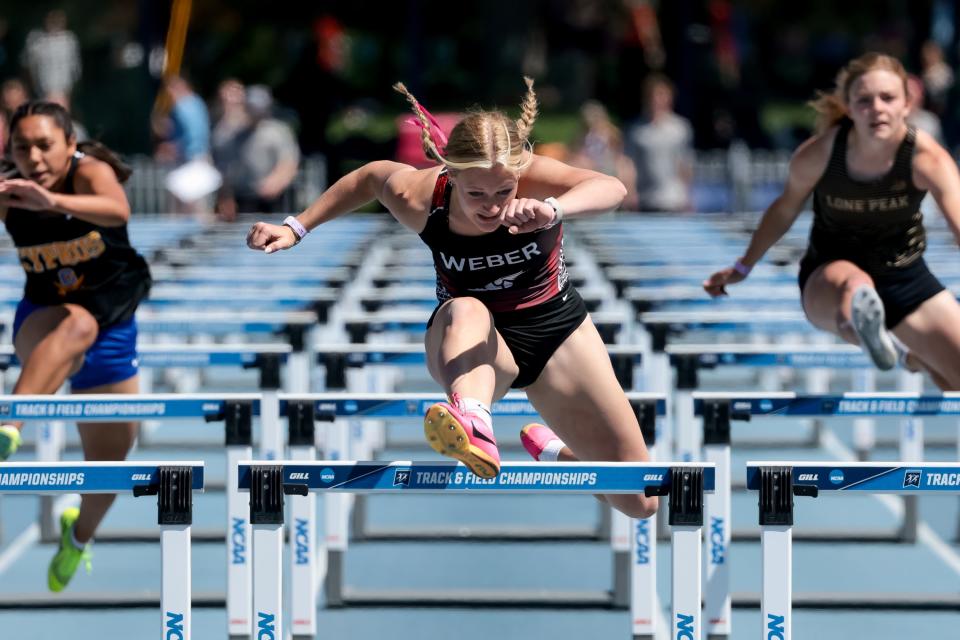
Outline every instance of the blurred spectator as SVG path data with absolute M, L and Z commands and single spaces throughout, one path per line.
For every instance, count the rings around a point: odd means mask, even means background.
M 924 90 L 923 81 L 917 75 L 909 74 L 907 81 L 907 101 L 910 111 L 907 117 L 907 122 L 928 133 L 940 144 L 944 144 L 942 127 L 940 118 L 933 112 L 924 108 Z
M 944 53 L 940 45 L 933 41 L 926 41 L 921 48 L 921 75 L 927 98 L 928 108 L 941 117 L 947 106 L 948 95 L 955 82 L 953 71 L 944 59 Z
M 203 215 L 211 210 L 206 198 L 220 187 L 221 178 L 212 165 L 210 157 L 210 128 L 208 111 L 204 102 L 193 90 L 187 81 L 179 76 L 170 76 L 164 80 L 161 89 L 170 107 L 169 113 L 155 112 L 152 118 L 153 133 L 160 139 L 155 152 L 156 160 L 176 165 L 166 178 L 166 187 L 174 198 L 174 208 L 176 212 Z
M 5 17 L 0 16 L 0 77 L 5 77 L 16 72 L 10 68 L 11 54 L 9 23 Z
M 0 85 L 0 156 L 4 155 L 6 150 L 7 132 L 9 122 L 14 111 L 22 104 L 28 101 L 30 97 L 25 85 L 22 81 L 16 78 L 9 78 Z
M 225 124 L 215 155 L 219 169 L 224 177 L 224 184 L 218 197 L 217 210 L 221 219 L 232 220 L 239 213 L 263 213 L 292 212 L 295 206 L 291 186 L 299 169 L 300 151 L 294 133 L 288 124 L 273 117 L 273 98 L 269 89 L 261 85 L 246 87 L 245 96 L 246 126 L 236 132 L 233 137 L 227 136 L 228 130 Z
M 210 152 L 210 127 L 208 111 L 204 102 L 193 90 L 188 82 L 180 76 L 171 76 L 163 81 L 162 90 L 166 96 L 170 109 L 168 115 L 154 114 L 152 122 L 154 133 L 160 140 L 155 154 L 159 160 L 181 164 L 200 158 L 208 156 Z
M 220 83 L 217 93 L 217 100 L 214 113 L 215 119 L 211 136 L 211 147 L 213 152 L 215 165 L 221 165 L 216 156 L 223 151 L 230 152 L 229 147 L 235 140 L 238 134 L 249 126 L 250 119 L 246 109 L 246 91 L 244 85 L 234 78 L 228 78 Z
M 24 83 L 17 78 L 11 78 L 4 81 L 0 88 L 0 111 L 4 112 L 8 120 L 15 110 L 21 105 L 30 100 L 30 95 Z
M 624 153 L 623 137 L 620 130 L 612 121 L 606 108 L 598 102 L 590 100 L 586 102 L 580 109 L 582 132 L 574 145 L 572 154 L 568 161 L 572 165 L 593 170 L 619 178 L 627 188 L 628 193 L 621 207 L 628 210 L 636 210 L 639 204 L 636 190 L 637 177 L 633 162 Z
M 74 85 L 81 75 L 80 49 L 78 40 L 75 34 L 67 28 L 67 15 L 62 9 L 55 9 L 46 13 L 43 30 L 35 29 L 28 34 L 23 53 L 23 63 L 27 69 L 36 94 L 46 100 L 53 94 L 62 94 L 69 98 Z
M 47 96 L 47 100 L 63 107 L 71 116 L 73 132 L 76 138 L 76 142 L 82 142 L 90 140 L 89 134 L 86 128 L 76 119 L 75 115 L 72 111 L 69 98 L 66 94 L 58 93 L 54 93 Z
M 644 112 L 642 118 L 627 131 L 626 153 L 633 161 L 637 176 L 636 187 L 639 211 L 688 211 L 691 207 L 690 189 L 692 177 L 692 145 L 693 133 L 690 123 L 673 111 L 674 91 L 672 83 L 664 76 L 652 73 L 643 84 L 643 94 Z

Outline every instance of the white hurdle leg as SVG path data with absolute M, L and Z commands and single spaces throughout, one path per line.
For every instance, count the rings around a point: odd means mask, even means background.
M 703 483 L 702 472 L 693 472 L 688 468 L 676 467 L 671 470 L 670 502 L 669 522 L 671 526 L 672 550 L 671 566 L 672 604 L 671 638 L 678 640 L 701 640 L 703 627 L 701 578 L 702 574 L 701 542 L 703 519 Z
M 634 519 L 630 520 L 632 532 L 630 537 L 631 595 L 630 606 L 632 625 L 632 633 L 635 640 L 654 640 L 659 613 L 656 575 L 657 514 L 647 519 Z M 647 447 L 651 462 L 657 460 L 657 444 Z
M 191 525 L 163 525 L 160 532 L 162 585 L 161 584 L 162 637 L 177 640 L 190 640 L 191 636 Z
M 790 640 L 792 632 L 792 552 L 793 496 L 792 469 L 787 467 L 761 469 L 759 496 L 759 522 L 761 526 L 762 569 L 761 628 L 761 637 L 770 640 Z
M 62 420 L 37 423 L 37 460 L 45 462 L 56 462 L 61 460 L 61 455 L 65 446 L 65 424 Z M 59 535 L 59 528 L 54 511 L 55 495 L 44 494 L 40 496 L 40 526 L 41 540 L 56 540 Z
M 349 533 L 350 493 L 330 493 L 323 496 L 325 536 L 325 546 L 327 554 L 326 573 L 324 592 L 327 606 L 342 606 L 343 564 L 344 556 L 347 549 Z M 350 422 L 336 419 L 326 430 L 325 442 L 326 448 L 324 458 L 331 460 L 348 460 Z
M 694 404 L 691 390 L 678 390 L 673 391 L 673 402 L 672 407 L 674 426 L 676 434 L 676 458 L 678 462 L 689 462 L 699 460 L 702 443 L 702 432 L 694 413 Z
M 294 637 L 317 637 L 317 592 L 316 569 L 317 564 L 316 533 L 316 497 L 310 493 L 304 496 L 290 496 L 291 542 L 291 551 L 289 555 L 291 582 L 291 632 Z M 290 459 L 311 461 L 316 459 L 315 447 L 310 446 L 290 446 Z
M 312 352 L 306 350 L 304 351 L 295 351 L 289 355 L 287 366 L 287 378 L 286 391 L 289 393 L 310 393 L 310 380 L 311 358 Z
M 631 540 L 631 608 L 632 634 L 635 639 L 652 640 L 655 636 L 658 615 L 656 581 L 656 514 L 648 519 L 631 519 L 633 533 Z
M 689 526 L 672 526 L 672 599 L 673 615 L 672 622 L 673 636 L 678 640 L 702 640 L 701 588 L 701 527 Z
M 227 481 L 228 519 L 226 552 L 227 556 L 227 615 L 229 636 L 248 638 L 251 633 L 252 562 L 250 548 L 252 530 L 249 520 L 249 498 L 238 491 L 238 463 L 243 460 L 249 460 L 252 456 L 252 446 L 227 446 Z
M 284 435 L 280 424 L 278 391 L 274 390 L 263 390 L 260 402 L 260 420 L 261 430 L 260 453 L 261 458 L 265 460 L 278 460 L 283 457 L 284 445 Z
M 867 460 L 875 444 L 875 419 L 869 418 L 854 418 L 853 425 L 854 447 L 859 460 Z M 859 369 L 853 371 L 853 390 L 859 392 L 871 392 L 876 390 L 876 377 L 874 369 Z
M 253 637 L 259 640 L 283 640 L 282 615 L 283 499 L 282 467 L 254 467 L 251 471 L 250 518 L 253 529 L 253 554 L 252 558 L 253 572 Z
M 646 371 L 645 387 L 648 391 L 665 394 L 667 398 L 667 416 L 658 417 L 658 424 L 657 439 L 662 458 L 669 460 L 674 458 L 674 444 L 673 413 L 671 404 L 673 371 L 669 359 L 669 355 L 664 352 L 651 353 L 649 367 L 644 364 Z
M 792 611 L 792 526 L 761 526 L 762 566 L 762 622 L 761 637 L 773 640 L 790 640 L 792 636 L 791 627 Z
M 610 510 L 611 519 L 610 542 L 614 567 L 613 597 L 615 606 L 626 607 L 630 605 L 630 585 L 631 563 L 630 559 L 631 541 L 631 535 L 633 530 L 632 519 L 617 510 Z
M 252 561 L 251 554 L 252 531 L 249 520 L 249 496 L 240 493 L 238 482 L 238 462 L 252 458 L 252 403 L 228 403 L 224 407 L 227 479 L 225 492 L 227 497 L 226 548 L 227 581 L 226 598 L 228 633 L 230 638 L 248 638 L 251 632 Z
M 190 467 L 161 467 L 156 478 L 158 498 L 158 520 L 160 524 L 161 564 L 161 637 L 170 640 L 191 640 L 192 568 L 191 555 L 192 495 L 193 477 Z
M 731 530 L 731 522 L 730 445 L 715 445 L 711 444 L 704 447 L 704 461 L 715 463 L 716 491 L 705 498 L 705 522 L 706 530 L 704 541 L 706 559 L 704 563 L 704 615 L 708 636 L 731 636 L 731 613 L 730 574 L 728 556 L 732 537 Z
M 909 416 L 900 420 L 900 440 L 899 445 L 901 461 L 921 462 L 924 458 L 924 438 L 923 419 L 915 416 Z M 919 522 L 919 509 L 918 496 L 909 496 L 903 496 L 904 510 L 903 521 L 900 533 L 901 539 L 906 542 L 916 542 Z M 923 374 L 900 370 L 898 374 L 898 386 L 901 391 L 923 394 Z

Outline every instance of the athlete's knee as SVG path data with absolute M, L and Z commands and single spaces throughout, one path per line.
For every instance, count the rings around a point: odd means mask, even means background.
M 860 288 L 864 286 L 875 288 L 875 283 L 869 275 L 863 272 L 856 272 L 848 275 L 843 282 L 843 289 L 845 294 L 850 295 L 854 293 Z
M 659 501 L 657 497 L 649 497 L 642 495 L 631 496 L 632 499 L 619 506 L 618 509 L 630 518 L 643 519 L 649 518 L 656 514 L 658 509 Z
M 84 351 L 96 341 L 99 330 L 97 322 L 89 312 L 81 309 L 71 309 L 67 316 L 58 324 L 57 331 L 72 345 L 76 345 L 78 350 Z
M 137 430 L 135 423 L 123 425 L 115 424 L 105 428 L 101 425 L 95 425 L 91 428 L 87 428 L 83 434 L 85 458 L 89 460 L 102 461 L 121 461 L 125 460 L 136 439 Z
M 488 323 L 491 317 L 490 312 L 484 304 L 476 298 L 470 297 L 458 297 L 447 302 L 441 310 L 446 320 L 447 324 L 456 327 L 463 326 L 476 327 Z

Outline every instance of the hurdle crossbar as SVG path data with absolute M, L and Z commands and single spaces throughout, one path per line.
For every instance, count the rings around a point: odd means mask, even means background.
M 250 635 L 249 605 L 252 573 L 247 550 L 251 533 L 246 502 L 235 488 L 237 482 L 231 475 L 238 461 L 252 456 L 252 419 L 259 415 L 265 444 L 282 438 L 277 410 L 277 391 L 257 394 L 98 394 L 65 396 L 61 395 L 0 395 L 0 415 L 6 420 L 31 421 L 68 420 L 102 422 L 123 422 L 149 420 L 201 419 L 207 422 L 224 421 L 228 480 L 227 501 L 227 602 L 229 633 L 236 636 Z M 282 448 L 268 444 L 261 448 L 261 454 L 269 458 L 279 458 Z M 222 540 L 222 533 L 208 534 L 209 539 Z M 110 540 L 110 534 L 104 531 L 97 539 Z
M 372 532 L 368 530 L 363 516 L 365 495 L 353 496 L 341 495 L 329 496 L 325 501 L 325 596 L 329 606 L 343 605 L 345 553 L 350 539 L 357 541 L 441 540 L 462 542 L 465 538 L 463 527 L 382 528 Z M 305 444 L 313 441 L 312 435 L 305 439 L 296 433 L 302 430 L 303 416 L 309 414 L 310 421 L 331 421 L 342 418 L 422 417 L 429 407 L 445 398 L 442 394 L 356 393 L 339 392 L 307 395 L 280 394 L 279 413 L 291 417 L 290 443 L 299 438 Z M 525 527 L 498 527 L 471 531 L 469 537 L 474 540 L 527 542 L 535 540 L 594 541 L 608 540 L 612 548 L 614 569 L 611 606 L 627 608 L 630 602 L 629 585 L 635 574 L 644 574 L 653 570 L 652 566 L 639 566 L 629 561 L 634 537 L 629 519 L 615 511 L 611 517 L 608 506 L 600 505 L 601 518 L 598 526 L 589 530 L 574 528 L 559 531 Z M 329 430 L 325 438 L 326 456 L 331 459 L 355 459 L 372 454 L 372 446 L 364 442 L 364 433 L 353 435 L 354 427 Z M 663 395 L 631 392 L 627 397 L 635 407 L 646 438 L 651 444 L 655 437 L 656 416 L 664 414 L 666 407 Z M 523 393 L 510 393 L 492 406 L 492 412 L 498 416 L 538 416 L 536 410 Z M 296 544 L 296 538 L 291 538 L 291 557 L 296 557 L 302 566 L 315 562 L 315 548 Z M 315 587 L 301 566 L 291 568 L 297 584 L 297 593 L 315 594 Z M 300 526 L 306 531 L 313 530 L 316 515 L 304 509 Z M 312 608 L 304 608 L 300 619 L 306 624 L 316 616 Z M 358 500 L 354 504 L 351 518 L 351 497 Z
M 706 515 L 710 528 L 707 568 L 708 586 L 705 591 L 705 605 L 708 623 L 715 625 L 711 633 L 728 636 L 732 603 L 729 585 L 729 568 L 725 553 L 733 538 L 744 539 L 753 536 L 744 532 L 732 533 L 729 525 L 731 512 L 730 453 L 732 422 L 749 420 L 753 416 L 821 417 L 878 415 L 903 416 L 919 415 L 960 414 L 960 394 L 944 394 L 940 396 L 925 396 L 907 393 L 848 393 L 836 395 L 795 394 L 791 392 L 767 393 L 693 392 L 693 415 L 703 418 L 702 441 L 705 459 L 717 465 L 718 490 L 706 500 Z M 902 523 L 895 532 L 879 534 L 875 532 L 848 532 L 853 540 L 911 542 L 915 540 L 918 516 L 915 506 L 906 509 Z M 838 537 L 834 534 L 800 532 L 796 538 L 808 541 L 831 541 Z
M 670 517 L 673 530 L 673 629 L 700 638 L 700 543 L 703 493 L 712 491 L 715 485 L 713 464 L 678 465 L 651 463 L 504 463 L 498 476 L 492 479 L 477 478 L 462 464 L 451 462 L 357 462 L 325 460 L 312 462 L 286 461 L 270 464 L 251 461 L 239 463 L 239 488 L 251 492 L 251 520 L 254 524 L 254 608 L 260 629 L 268 628 L 279 637 L 283 634 L 281 615 L 283 494 L 303 495 L 311 491 L 356 493 L 460 493 L 477 495 L 515 493 L 634 494 L 669 495 Z M 421 595 L 416 607 L 479 601 L 491 606 L 511 603 L 515 594 L 483 592 L 445 590 Z M 349 593 L 351 604 L 401 604 L 397 594 L 369 593 Z M 595 606 L 604 599 L 593 596 L 585 600 L 578 594 L 567 606 Z
M 51 463 L 7 462 L 0 466 L 0 494 L 119 493 L 132 492 L 134 496 L 156 495 L 158 499 L 158 523 L 160 527 L 161 561 L 160 636 L 191 639 L 191 555 L 192 493 L 204 491 L 204 462 L 186 462 L 55 462 Z
M 822 491 L 904 495 L 960 493 L 960 463 L 930 463 L 898 462 L 894 463 L 842 462 L 785 462 L 764 461 L 747 463 L 747 489 L 759 492 L 759 518 L 761 529 L 763 590 L 761 604 L 763 637 L 792 638 L 792 555 L 793 495 L 815 497 Z

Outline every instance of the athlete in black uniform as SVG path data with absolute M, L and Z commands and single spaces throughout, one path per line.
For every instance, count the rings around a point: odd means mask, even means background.
M 499 111 L 471 113 L 455 125 L 448 142 L 429 114 L 401 84 L 394 87 L 409 99 L 422 131 L 424 152 L 441 166 L 422 170 L 391 161 L 372 162 L 340 179 L 302 214 L 279 225 L 258 222 L 246 239 L 251 248 L 268 252 L 293 247 L 309 230 L 377 198 L 402 224 L 416 232 L 431 249 L 437 273 L 438 306 L 429 321 L 425 342 L 429 372 L 450 396 L 450 401 L 429 408 L 424 425 L 428 441 L 437 451 L 460 460 L 483 478 L 497 475 L 500 462 L 491 424 L 490 405 L 513 387 L 523 388 L 542 417 L 564 438 L 562 442 L 547 427 L 527 425 L 522 439 L 536 458 L 619 461 L 644 461 L 649 458 L 635 415 L 614 374 L 606 349 L 576 290 L 568 282 L 562 254 L 562 217 L 584 216 L 614 209 L 627 191 L 617 179 L 532 154 L 528 140 L 538 109 L 531 79 L 519 119 L 514 122 Z M 647 517 L 656 510 L 656 498 L 622 495 L 605 497 L 613 506 L 634 517 Z
M 151 280 L 145 260 L 131 248 L 125 227 L 131 211 L 121 184 L 130 172 L 109 149 L 97 143 L 76 143 L 69 114 L 58 104 L 33 101 L 20 107 L 10 119 L 10 148 L 14 166 L 4 168 L 10 178 L 0 181 L 0 214 L 16 246 L 26 277 L 24 297 L 18 306 L 14 322 L 14 346 L 22 367 L 13 394 L 54 394 L 69 377 L 72 393 L 137 393 L 135 308 L 148 292 Z M 83 495 L 80 509 L 70 508 L 61 515 L 61 547 L 48 568 L 49 589 L 62 591 L 82 560 L 89 562 L 88 543 L 114 499 L 113 494 Z M 78 423 L 85 460 L 123 460 L 135 440 L 136 423 Z M 21 423 L 0 424 L 0 460 L 5 459 L 19 447 Z
M 838 75 L 835 92 L 822 95 L 812 104 L 820 115 L 819 133 L 799 147 L 792 160 L 785 192 L 768 207 L 745 253 L 732 267 L 714 273 L 703 286 L 713 296 L 725 294 L 725 286 L 742 281 L 764 254 L 792 225 L 812 191 L 815 216 L 808 250 L 800 264 L 799 281 L 804 309 L 812 324 L 863 347 L 880 369 L 891 369 L 899 357 L 909 369 L 925 369 L 942 390 L 960 390 L 960 305 L 929 271 L 922 256 L 927 243 L 919 204 L 929 190 L 955 233 L 960 238 L 960 175 L 951 156 L 927 134 L 907 125 L 907 75 L 898 60 L 874 52 L 853 60 Z

